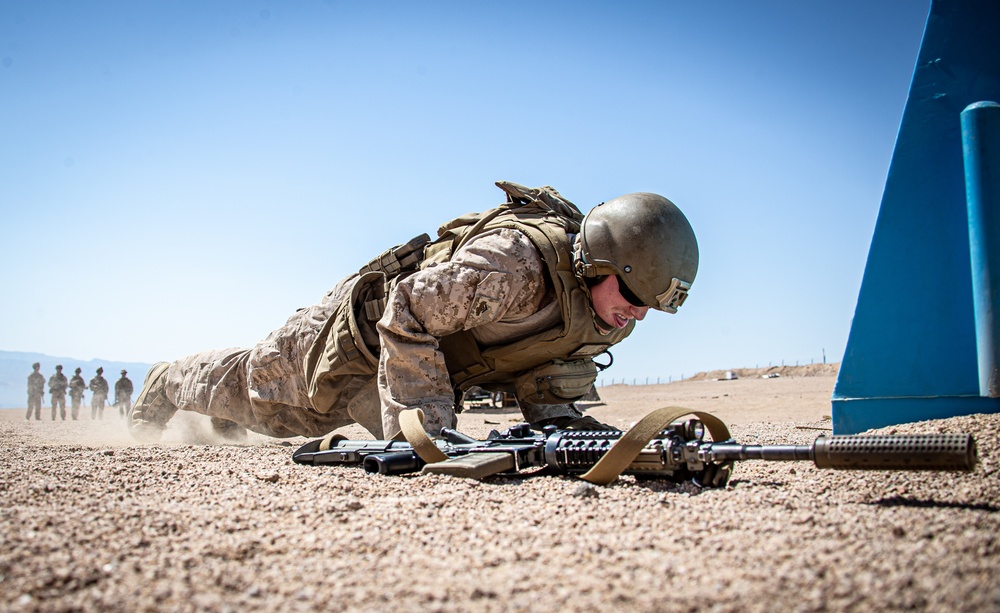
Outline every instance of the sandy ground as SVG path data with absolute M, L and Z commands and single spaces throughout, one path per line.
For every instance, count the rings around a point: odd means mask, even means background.
M 307 439 L 278 440 L 252 435 L 246 445 L 206 445 L 202 419 L 175 419 L 163 444 L 135 445 L 117 417 L 73 422 L 25 421 L 23 410 L 0 411 L 3 461 L 0 466 L 0 611 L 372 611 L 389 607 L 421 611 L 747 611 L 1000 610 L 1000 475 L 997 471 L 1000 417 L 979 415 L 894 427 L 899 432 L 970 432 L 977 438 L 981 463 L 972 473 L 909 473 L 822 471 L 807 463 L 742 462 L 727 489 L 702 490 L 693 485 L 622 478 L 609 487 L 594 487 L 569 477 L 490 478 L 480 482 L 437 476 L 385 477 L 350 468 L 301 466 L 291 462 L 291 452 Z M 656 386 L 601 387 L 602 404 L 589 405 L 589 415 L 624 427 L 659 406 L 678 405 L 713 412 L 729 423 L 737 439 L 745 443 L 808 443 L 828 428 L 833 374 L 819 376 L 688 381 Z M 477 436 L 519 421 L 516 413 L 491 409 L 462 413 L 459 428 Z M 367 439 L 355 426 L 345 433 Z

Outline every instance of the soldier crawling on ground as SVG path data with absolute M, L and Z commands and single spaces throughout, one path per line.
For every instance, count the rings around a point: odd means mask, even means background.
M 697 272 L 698 249 L 694 233 L 681 210 L 666 198 L 652 193 L 632 193 L 597 205 L 586 215 L 551 187 L 531 188 L 500 181 L 508 202 L 483 213 L 466 215 L 441 226 L 433 243 L 425 234 L 386 252 L 335 286 L 318 304 L 298 311 L 254 348 L 209 351 L 152 366 L 126 423 L 139 440 L 157 439 L 177 409 L 210 415 L 214 428 L 225 436 L 246 436 L 245 428 L 274 437 L 319 436 L 356 422 L 378 439 L 391 438 L 400 431 L 399 416 L 404 409 L 421 408 L 430 435 L 456 425 L 456 405 L 471 386 L 515 394 L 524 419 L 536 428 L 602 429 L 607 427 L 579 411 L 574 402 L 589 393 L 608 349 L 627 337 L 651 307 L 673 314 L 684 301 Z
M 103 420 L 103 413 L 108 396 L 109 390 L 109 386 L 107 381 L 102 375 L 103 371 L 103 367 L 98 367 L 96 371 L 96 376 L 91 379 L 88 386 L 93 395 L 91 406 L 92 410 L 91 415 L 92 420 L 97 419 Z
M 82 369 L 77 367 L 73 376 L 69 382 L 69 393 L 71 401 L 71 418 L 76 421 L 79 417 L 80 408 L 83 402 L 84 396 L 87 386 L 81 375 Z

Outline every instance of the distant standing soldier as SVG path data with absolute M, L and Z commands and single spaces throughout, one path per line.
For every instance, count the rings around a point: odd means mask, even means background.
M 30 419 L 33 411 L 36 420 L 40 420 L 40 415 L 41 407 L 45 391 L 45 377 L 39 372 L 41 364 L 37 362 L 32 365 L 33 371 L 28 377 L 28 409 L 26 419 Z
M 65 420 L 66 414 L 65 397 L 68 385 L 68 381 L 66 377 L 62 372 L 62 365 L 56 365 L 56 373 L 49 378 L 48 382 L 49 390 L 52 400 L 52 420 L 56 421 L 57 411 L 58 407 L 62 419 Z
M 103 412 L 109 391 L 109 386 L 107 381 L 102 375 L 103 371 L 103 367 L 98 367 L 96 371 L 96 376 L 89 381 L 89 389 L 93 392 L 92 401 L 92 420 L 98 418 L 103 420 Z
M 115 383 L 115 404 L 118 406 L 121 418 L 124 418 L 127 413 L 131 408 L 131 396 L 133 392 L 133 385 L 130 379 L 127 378 L 127 371 L 123 369 L 121 372 L 121 378 Z
M 69 393 L 71 401 L 71 416 L 73 420 L 78 420 L 80 408 L 83 400 L 87 385 L 81 375 L 82 369 L 77 366 L 74 376 L 70 379 L 69 386 Z

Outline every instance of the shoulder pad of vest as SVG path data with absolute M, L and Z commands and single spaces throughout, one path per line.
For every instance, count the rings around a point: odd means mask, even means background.
M 582 222 L 583 215 L 577 206 L 563 197 L 553 188 L 549 186 L 543 186 L 536 188 L 530 188 L 511 182 L 499 181 L 495 184 L 507 194 L 508 204 L 511 208 L 534 205 L 539 206 L 555 213 Z

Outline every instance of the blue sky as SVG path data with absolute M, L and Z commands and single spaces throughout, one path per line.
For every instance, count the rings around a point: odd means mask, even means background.
M 509 2 L 46 2 L 14 0 L 0 4 L 0 283 L 0 349 L 76 357 L 153 362 L 212 348 L 250 346 L 376 254 L 462 213 L 489 208 L 504 200 L 494 180 L 553 186 L 585 211 L 604 200 L 636 190 L 662 193 L 683 208 L 698 235 L 702 263 L 689 300 L 676 316 L 653 312 L 619 348 L 603 380 L 675 378 L 702 370 L 842 359 L 882 191 L 929 4 L 914 0 L 783 1 Z

